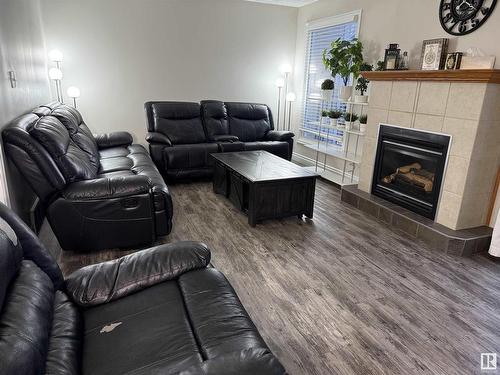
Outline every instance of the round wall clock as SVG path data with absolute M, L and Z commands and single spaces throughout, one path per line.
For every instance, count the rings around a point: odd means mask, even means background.
M 497 0 L 441 0 L 440 7 L 440 21 L 443 28 L 450 34 L 459 36 L 468 34 L 474 31 L 484 24 L 494 10 Z

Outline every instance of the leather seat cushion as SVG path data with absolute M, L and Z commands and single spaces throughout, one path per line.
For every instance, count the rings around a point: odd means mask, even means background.
M 223 102 L 219 101 L 201 101 L 201 108 L 203 115 L 203 123 L 209 140 L 212 141 L 214 140 L 214 136 L 221 135 L 225 135 L 229 134 L 229 128 L 226 108 Z
M 205 168 L 213 164 L 212 158 L 210 156 L 211 153 L 218 153 L 218 145 L 214 143 L 201 143 L 199 144 L 179 145 L 172 147 L 164 147 L 164 158 L 167 171 L 170 169 L 180 169 L 201 168 Z
M 247 142 L 251 142 L 263 140 L 266 134 L 271 128 L 271 119 L 269 110 L 266 105 L 247 103 L 225 103 L 226 105 L 229 123 L 230 134 L 238 137 L 240 141 Z
M 99 152 L 97 143 L 92 133 L 85 123 L 79 111 L 72 107 L 64 104 L 63 103 L 51 112 L 51 115 L 56 117 L 67 129 L 72 139 L 82 150 L 86 152 L 89 157 L 92 164 L 97 168 L 99 167 Z
M 288 160 L 289 154 L 289 146 L 288 142 L 282 141 L 266 141 L 264 142 L 245 142 L 244 147 L 246 151 L 250 151 L 261 150 L 266 151 L 283 158 Z
M 153 103 L 152 108 L 154 119 L 154 125 L 155 131 L 166 135 L 174 145 L 181 144 L 192 144 L 205 142 L 206 138 L 202 123 L 200 105 L 199 103 L 169 102 Z
M 85 310 L 84 315 L 85 326 L 83 356 L 83 374 L 123 374 L 127 373 L 140 374 L 163 373 L 174 373 L 202 361 L 202 357 L 195 339 L 178 285 L 176 281 L 168 281 L 146 289 L 122 299 L 109 303 Z
M 29 134 L 36 138 L 48 152 L 55 161 L 68 183 L 82 180 L 93 179 L 97 173 L 97 167 L 96 163 L 92 162 L 88 153 L 83 150 L 74 142 L 65 126 L 54 116 L 45 116 L 38 120 L 29 131 Z
M 126 156 L 130 154 L 135 154 L 139 153 L 143 154 L 148 155 L 147 150 L 141 145 L 137 144 L 133 144 L 127 147 L 115 147 L 104 149 L 99 151 L 99 155 L 100 159 L 112 158 L 117 157 L 122 157 Z
M 192 325 L 204 357 L 208 359 L 212 359 L 223 354 L 239 351 L 251 348 L 268 348 L 239 300 L 234 290 L 222 273 L 212 267 L 199 270 L 190 272 L 180 275 L 179 282 Z

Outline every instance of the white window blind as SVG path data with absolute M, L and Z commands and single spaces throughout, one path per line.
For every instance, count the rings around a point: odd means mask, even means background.
M 321 85 L 324 80 L 331 77 L 331 73 L 325 69 L 322 61 L 322 57 L 324 49 L 329 49 L 333 41 L 339 38 L 346 40 L 352 40 L 357 37 L 358 33 L 359 12 L 355 12 L 314 22 L 308 25 L 306 52 L 305 83 L 305 88 L 302 119 L 302 127 L 306 129 L 317 130 L 321 116 L 321 110 L 345 110 L 345 105 L 338 102 L 340 87 L 344 85 L 342 79 L 338 75 L 334 80 L 335 84 L 334 99 L 331 103 L 322 103 L 321 98 Z M 317 135 L 310 132 L 303 132 L 303 138 L 317 139 Z M 334 137 L 328 143 L 335 143 L 335 137 Z

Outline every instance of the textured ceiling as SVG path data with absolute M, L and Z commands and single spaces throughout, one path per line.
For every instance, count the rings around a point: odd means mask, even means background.
M 296 7 L 300 7 L 314 2 L 318 0 L 247 0 L 245 1 L 250 1 L 269 4 L 279 5 Z

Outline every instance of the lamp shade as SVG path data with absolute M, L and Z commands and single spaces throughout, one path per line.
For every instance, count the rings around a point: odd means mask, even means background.
M 286 101 L 289 102 L 295 102 L 296 100 L 296 94 L 292 92 L 291 92 L 286 95 Z
M 276 81 L 276 87 L 281 88 L 283 88 L 285 86 L 285 82 L 284 78 L 278 78 Z
M 74 86 L 70 86 L 67 90 L 67 95 L 71 98 L 76 98 L 80 97 L 80 90 L 78 87 Z
M 57 68 L 51 68 L 49 71 L 49 75 L 50 79 L 55 80 L 61 80 L 63 76 L 63 74 L 61 70 Z
M 63 56 L 62 52 L 56 49 L 49 51 L 49 57 L 52 62 L 62 62 L 63 60 Z
M 280 67 L 280 71 L 284 74 L 288 74 L 292 72 L 292 66 L 289 64 L 284 64 Z

